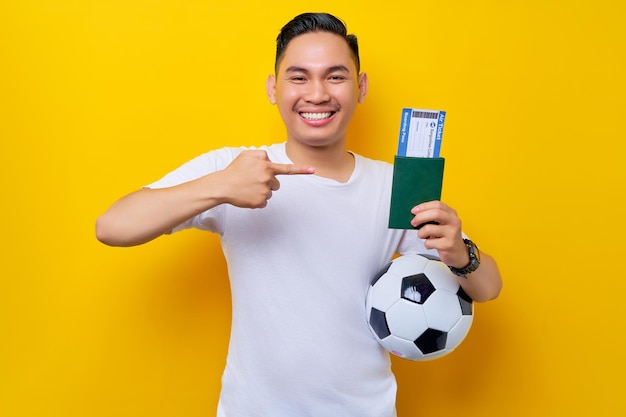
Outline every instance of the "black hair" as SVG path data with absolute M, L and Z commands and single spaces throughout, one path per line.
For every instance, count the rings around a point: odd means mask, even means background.
M 360 62 L 357 37 L 353 34 L 348 34 L 346 26 L 344 22 L 338 18 L 328 13 L 304 13 L 295 17 L 282 28 L 276 40 L 277 45 L 276 49 L 275 70 L 277 73 L 280 60 L 281 60 L 289 42 L 294 38 L 300 35 L 311 32 L 328 32 L 336 34 L 345 39 L 352 53 L 356 65 L 357 73 L 360 73 Z

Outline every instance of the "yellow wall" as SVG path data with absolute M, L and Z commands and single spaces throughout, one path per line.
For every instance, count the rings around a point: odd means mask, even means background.
M 95 242 L 94 219 L 117 197 L 140 187 L 201 152 L 224 145 L 256 145 L 285 139 L 278 113 L 265 99 L 264 82 L 273 65 L 274 39 L 281 25 L 304 9 L 292 1 L 127 0 L 0 0 L 0 165 L 2 184 L 0 247 L 0 416 L 211 416 L 214 412 L 228 336 L 229 304 L 225 268 L 215 236 L 191 230 L 132 249 L 110 248 Z M 361 40 L 363 68 L 370 76 L 370 94 L 357 112 L 349 147 L 367 156 L 392 161 L 402 106 L 444 109 L 448 112 L 442 152 L 447 161 L 443 199 L 459 210 L 467 233 L 497 259 L 506 281 L 499 300 L 477 306 L 475 325 L 462 346 L 450 356 L 427 364 L 393 360 L 400 384 L 399 415 L 482 416 L 625 415 L 623 390 L 624 360 L 625 229 L 623 214 L 625 85 L 623 5 L 616 1 L 485 0 L 472 2 L 316 1 L 311 7 L 340 15 Z

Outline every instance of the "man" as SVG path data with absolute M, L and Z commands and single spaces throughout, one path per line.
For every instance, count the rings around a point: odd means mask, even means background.
M 141 244 L 168 232 L 193 227 L 219 233 L 227 262 L 232 292 L 232 331 L 218 410 L 218 417 L 272 416 L 320 416 L 389 417 L 395 415 L 396 382 L 390 369 L 390 359 L 371 335 L 365 317 L 364 302 L 369 280 L 397 253 L 432 253 L 466 277 L 458 277 L 464 289 L 476 302 L 496 298 L 502 282 L 493 258 L 481 251 L 480 263 L 471 259 L 456 211 L 437 200 L 413 208 L 413 226 L 431 222 L 416 231 L 391 230 L 387 227 L 392 175 L 392 165 L 360 156 L 346 151 L 346 130 L 356 107 L 366 96 L 368 85 L 366 73 L 360 73 L 357 40 L 336 17 L 325 14 L 301 14 L 288 23 L 278 36 L 275 74 L 268 77 L 266 87 L 269 101 L 277 106 L 286 127 L 287 142 L 254 149 L 224 148 L 199 156 L 155 183 L 118 200 L 97 221 L 97 238 L 108 245 L 127 246 Z

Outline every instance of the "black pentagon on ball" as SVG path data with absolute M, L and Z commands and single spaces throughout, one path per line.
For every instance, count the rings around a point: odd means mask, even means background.
M 428 354 L 436 352 L 445 348 L 446 343 L 447 339 L 447 332 L 442 331 L 429 328 L 416 339 L 414 343 L 420 351 L 424 354 Z
M 401 291 L 401 297 L 409 301 L 419 304 L 423 304 L 436 289 L 427 276 L 423 272 L 418 274 L 409 276 L 402 278 Z
M 473 301 L 469 295 L 467 295 L 465 291 L 460 287 L 458 291 L 457 290 L 457 295 L 459 298 L 460 305 L 462 312 L 463 315 L 472 315 L 472 305 Z
M 373 307 L 370 312 L 370 318 L 369 320 L 371 327 L 379 338 L 379 339 L 383 339 L 391 334 L 387 322 L 384 312 L 379 310 Z

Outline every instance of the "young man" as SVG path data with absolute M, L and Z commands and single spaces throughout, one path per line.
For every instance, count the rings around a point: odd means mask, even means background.
M 273 417 L 316 416 L 392 417 L 395 413 L 396 382 L 390 369 L 390 359 L 369 332 L 363 307 L 369 280 L 397 253 L 430 253 L 438 255 L 444 263 L 467 274 L 458 281 L 475 301 L 485 301 L 497 297 L 502 283 L 494 260 L 482 251 L 479 264 L 471 259 L 461 231 L 461 222 L 454 210 L 438 200 L 414 207 L 413 225 L 431 222 L 417 231 L 392 230 L 387 227 L 392 177 L 392 165 L 360 156 L 346 151 L 346 130 L 358 103 L 364 100 L 368 86 L 367 75 L 360 72 L 357 40 L 336 17 L 325 14 L 305 14 L 296 17 L 283 28 L 277 40 L 276 72 L 267 79 L 267 96 L 277 106 L 287 129 L 287 142 L 255 149 L 223 148 L 197 157 L 153 184 L 118 200 L 97 221 L 97 238 L 108 245 L 127 246 L 141 244 L 168 232 L 193 227 L 219 233 L 228 264 L 232 293 L 232 331 L 218 410 L 218 417 L 269 416 Z

